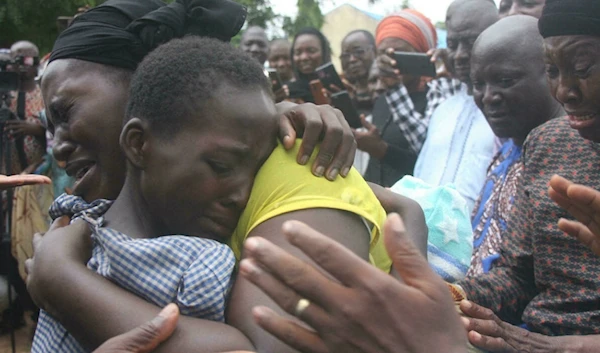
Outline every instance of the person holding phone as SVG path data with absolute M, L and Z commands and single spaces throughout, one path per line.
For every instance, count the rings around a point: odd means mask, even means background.
M 270 46 L 268 60 L 270 68 L 276 69 L 279 76 L 282 82 L 286 82 L 294 80 L 294 75 L 292 67 L 291 53 L 291 44 L 288 39 L 283 38 L 281 39 L 275 39 L 271 41 Z
M 292 101 L 298 102 L 315 103 L 315 98 L 311 90 L 310 82 L 314 80 L 318 80 L 316 69 L 320 66 L 331 61 L 331 51 L 329 42 L 325 36 L 318 30 L 314 28 L 308 27 L 300 30 L 293 39 L 291 52 L 292 64 L 295 80 L 285 83 L 288 87 L 289 91 L 289 96 Z
M 382 19 L 376 30 L 376 47 L 378 55 L 376 62 L 379 69 L 381 80 L 385 86 L 385 92 L 376 102 L 373 109 L 373 122 L 365 125 L 367 132 L 355 132 L 359 149 L 368 153 L 371 157 L 365 176 L 367 180 L 389 187 L 405 175 L 412 174 L 417 156 L 425 140 L 429 119 L 434 109 L 441 103 L 460 89 L 460 81 L 446 78 L 426 78 L 412 75 L 408 72 L 400 72 L 393 57 L 394 52 L 426 53 L 437 46 L 437 37 L 435 28 L 429 19 L 416 10 L 404 10 Z
M 345 89 L 350 93 L 355 105 L 361 114 L 370 115 L 373 107 L 372 95 L 368 83 L 369 71 L 376 57 L 376 50 L 375 38 L 369 31 L 363 30 L 354 30 L 347 34 L 342 41 L 342 51 L 340 59 L 344 75 L 345 87 L 339 87 L 339 89 Z

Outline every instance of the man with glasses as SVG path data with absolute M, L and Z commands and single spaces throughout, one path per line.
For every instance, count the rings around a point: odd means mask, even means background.
M 365 30 L 355 30 L 346 35 L 342 42 L 342 52 L 340 58 L 345 78 L 351 86 L 349 90 L 353 94 L 353 98 L 359 111 L 365 115 L 369 115 L 373 105 L 372 96 L 372 92 L 370 92 L 368 83 L 369 71 L 376 57 L 374 36 L 369 32 Z

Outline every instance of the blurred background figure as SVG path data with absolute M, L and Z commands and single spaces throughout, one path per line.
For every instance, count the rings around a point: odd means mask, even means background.
M 270 68 L 276 69 L 279 76 L 283 82 L 293 81 L 294 77 L 292 66 L 291 51 L 291 43 L 286 39 L 276 39 L 270 42 L 270 46 L 268 60 Z
M 542 15 L 542 11 L 547 0 L 501 0 L 499 7 L 499 14 L 501 18 L 505 17 L 519 14 L 532 16 L 539 19 Z
M 241 49 L 255 59 L 262 65 L 264 66 L 268 58 L 269 52 L 269 41 L 266 33 L 264 29 L 260 27 L 256 26 L 250 26 L 242 35 L 240 46 Z
M 292 65 L 295 77 L 295 81 L 287 83 L 290 98 L 298 102 L 307 102 L 314 103 L 315 99 L 310 87 L 310 82 L 318 79 L 316 69 L 320 66 L 331 61 L 331 51 L 329 41 L 318 29 L 306 27 L 297 32 L 292 43 Z
M 375 60 L 376 56 L 376 47 L 374 35 L 365 30 L 356 30 L 349 33 L 342 41 L 342 51 L 340 58 L 344 76 L 346 81 L 346 87 L 339 87 L 342 89 L 347 89 L 353 99 L 353 101 L 360 114 L 370 115 L 373 105 L 372 93 L 369 88 L 369 71 Z
M 365 174 L 365 179 L 386 187 L 390 187 L 406 175 L 412 175 L 417 157 L 426 139 L 430 116 L 438 106 L 461 88 L 461 82 L 444 77 L 436 78 L 421 77 L 400 72 L 393 57 L 394 51 L 418 53 L 425 53 L 437 47 L 437 36 L 435 28 L 429 19 L 416 10 L 404 10 L 383 19 L 377 27 L 376 35 L 377 57 L 376 61 L 379 71 L 379 78 L 385 90 L 384 94 L 380 95 L 373 108 L 373 124 L 365 124 L 368 131 L 355 133 L 359 149 L 370 154 L 369 165 Z

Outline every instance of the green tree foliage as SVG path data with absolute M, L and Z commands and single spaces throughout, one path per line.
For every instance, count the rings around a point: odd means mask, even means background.
M 0 0 L 0 3 L 5 3 L 5 5 L 0 5 L 0 47 L 10 47 L 11 44 L 19 40 L 28 40 L 33 42 L 39 46 L 42 55 L 50 51 L 58 33 L 57 17 L 62 16 L 71 16 L 75 14 L 78 8 L 87 5 L 93 6 L 103 1 L 93 0 Z
M 267 28 L 278 16 L 274 12 L 272 8 L 269 0 L 234 0 L 237 2 L 247 7 L 248 12 L 247 17 L 246 23 L 244 28 L 251 26 L 258 26 L 263 28 Z M 238 46 L 241 40 L 241 33 L 232 39 L 232 43 L 234 46 Z
M 297 0 L 298 13 L 295 19 L 286 16 L 283 20 L 283 24 L 282 28 L 288 37 L 292 37 L 301 29 L 305 27 L 312 27 L 320 29 L 324 21 L 324 17 L 320 9 L 319 2 L 318 0 Z
M 246 6 L 248 10 L 247 21 L 247 26 L 259 26 L 265 28 L 269 26 L 276 17 L 277 17 L 272 8 L 269 0 L 237 0 L 235 1 Z
M 86 5 L 95 6 L 105 1 L 103 0 L 0 0 L 0 48 L 4 48 L 19 40 L 30 40 L 39 46 L 42 55 L 50 51 L 59 31 L 57 20 L 58 16 L 73 16 L 79 8 Z M 248 15 L 246 25 L 256 25 L 266 28 L 274 24 L 274 20 L 282 19 L 283 29 L 290 37 L 302 27 L 311 27 L 320 28 L 324 20 L 319 5 L 319 0 L 297 0 L 298 14 L 294 19 L 287 17 L 282 18 L 275 13 L 271 6 L 271 0 L 235 0 L 248 8 Z M 239 35 L 232 40 L 233 44 L 239 44 L 240 37 Z M 175 0 L 162 0 L 169 4 Z
M 401 9 L 407 9 L 411 8 L 411 5 L 410 0 L 403 0 L 401 5 Z

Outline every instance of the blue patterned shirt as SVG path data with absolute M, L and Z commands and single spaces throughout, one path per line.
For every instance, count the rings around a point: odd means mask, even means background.
M 105 200 L 97 200 L 90 204 L 75 196 L 61 195 L 52 206 L 49 214 L 55 219 L 64 215 L 71 215 L 73 219 L 81 218 L 90 224 L 94 245 L 92 257 L 87 265 L 90 269 L 111 280 L 123 288 L 160 307 L 165 306 L 170 303 L 176 303 L 183 315 L 223 322 L 226 300 L 232 282 L 232 274 L 235 264 L 235 258 L 230 248 L 214 240 L 185 236 L 166 236 L 144 239 L 134 239 L 113 229 L 102 227 L 104 214 L 113 202 Z M 58 321 L 42 310 L 40 314 L 31 353 L 46 352 L 87 352 L 66 330 Z

